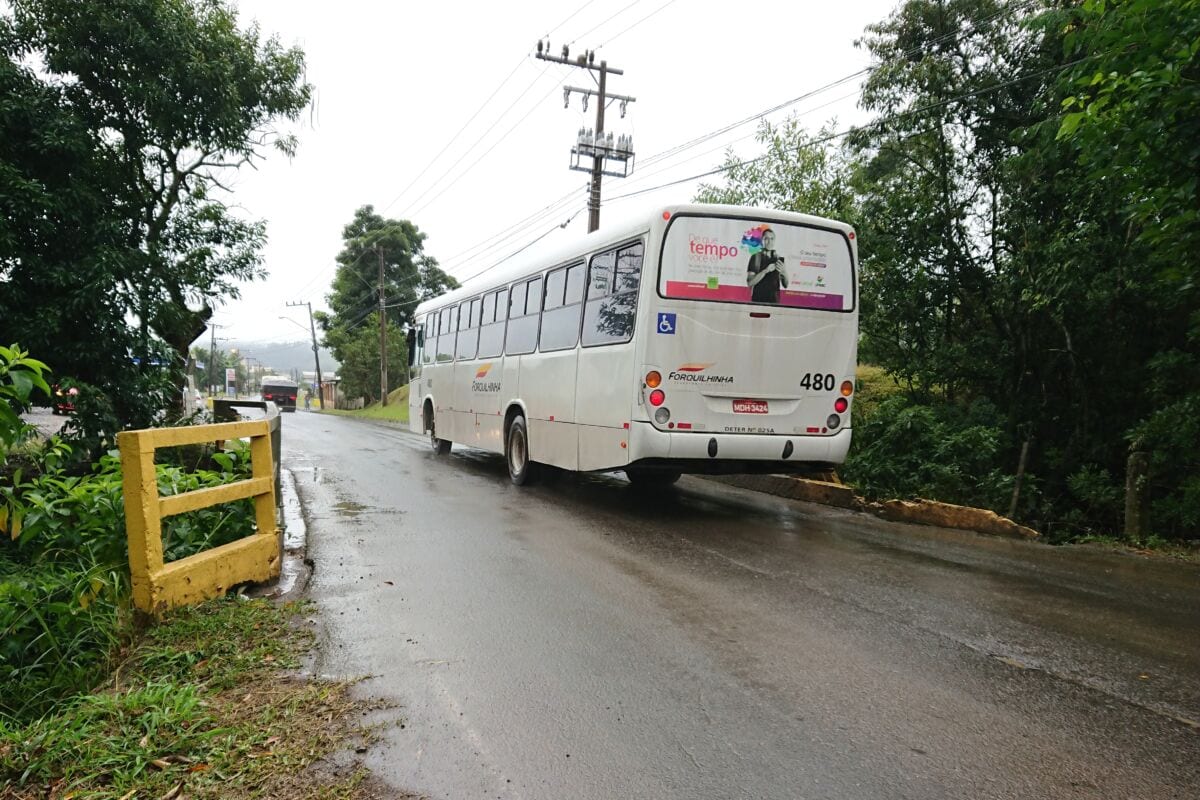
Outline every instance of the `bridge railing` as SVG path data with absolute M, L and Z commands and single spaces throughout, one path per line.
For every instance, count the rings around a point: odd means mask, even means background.
M 117 434 L 123 473 L 124 502 L 134 605 L 138 610 L 152 614 L 224 594 L 229 588 L 244 582 L 264 582 L 279 576 L 282 556 L 282 534 L 277 524 L 277 470 L 280 421 L 277 413 L 265 419 L 183 427 L 128 431 Z M 165 497 L 159 497 L 154 452 L 160 448 L 245 438 L 250 439 L 251 477 L 231 483 Z M 162 536 L 162 518 L 246 498 L 254 499 L 256 531 L 243 538 L 175 561 L 164 563 Z

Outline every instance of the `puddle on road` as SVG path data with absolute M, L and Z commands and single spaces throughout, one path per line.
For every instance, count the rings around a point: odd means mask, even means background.
M 367 506 L 351 501 L 343 500 L 333 505 L 334 511 L 340 515 L 352 517 L 357 516 L 363 513 L 367 510 Z

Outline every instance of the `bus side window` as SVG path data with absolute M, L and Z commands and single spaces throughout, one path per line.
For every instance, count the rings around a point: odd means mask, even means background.
M 441 310 L 440 317 L 437 357 L 437 362 L 447 362 L 452 360 L 455 341 L 456 326 L 458 311 L 457 305 Z
M 545 284 L 545 295 L 544 310 L 549 311 L 562 306 L 566 282 L 566 269 L 556 269 L 547 274 Z
M 583 263 L 559 269 L 548 274 L 546 280 L 546 303 L 542 321 L 539 350 L 546 351 L 574 348 L 578 340 L 583 281 Z
M 478 344 L 479 322 L 481 299 L 477 297 L 468 302 L 464 302 L 461 307 L 460 330 L 458 337 L 456 349 L 456 358 L 460 360 L 475 358 Z
M 626 342 L 632 339 L 643 255 L 643 244 L 637 243 L 617 250 L 596 255 L 592 259 L 587 301 L 585 305 L 582 338 L 583 346 L 590 346 Z
M 536 347 L 541 299 L 541 277 L 513 285 L 510 306 L 510 314 L 506 338 L 505 353 L 512 355 L 531 353 Z
M 500 356 L 503 350 L 507 302 L 507 290 L 500 290 L 488 294 L 484 299 L 482 310 L 482 320 L 479 339 L 478 358 L 491 358 Z
M 421 357 L 422 364 L 429 364 L 433 363 L 437 345 L 437 327 L 438 313 L 434 311 L 428 314 L 425 320 L 425 334 Z

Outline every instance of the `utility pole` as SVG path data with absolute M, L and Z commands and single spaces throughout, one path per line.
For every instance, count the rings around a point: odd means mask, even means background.
M 208 367 L 207 382 L 210 396 L 215 396 L 215 369 L 216 339 L 215 335 L 217 327 L 210 322 L 211 331 L 210 356 Z
M 319 347 L 317 341 L 311 306 L 311 302 L 298 302 L 287 302 L 285 305 L 289 307 L 305 306 L 307 308 L 310 322 L 310 331 L 312 339 L 312 348 L 314 355 L 317 383 L 319 405 L 321 410 L 325 410 L 325 406 L 323 392 L 323 384 L 320 364 L 319 359 Z
M 379 307 L 380 329 L 380 376 L 381 406 L 386 406 L 388 402 L 386 320 L 385 290 L 384 279 L 384 260 L 381 248 L 376 244 L 376 251 L 378 259 L 379 273 Z
M 597 96 L 595 131 L 580 129 L 572 154 L 570 169 L 591 172 L 591 180 L 588 205 L 589 211 L 589 234 L 599 228 L 602 176 L 625 177 L 633 173 L 634 155 L 631 136 L 622 135 L 614 140 L 613 134 L 605 132 L 605 112 L 608 102 L 615 100 L 620 102 L 621 117 L 625 116 L 628 103 L 635 102 L 637 98 L 621 95 L 612 95 L 607 92 L 607 74 L 624 75 L 622 70 L 608 66 L 605 59 L 596 66 L 594 51 L 588 51 L 570 61 L 568 46 L 563 45 L 561 57 L 550 55 L 548 42 L 538 40 L 536 57 L 542 60 L 588 70 L 597 81 L 598 90 L 568 86 L 564 86 L 564 107 L 569 107 L 571 93 L 581 94 L 583 109 L 586 113 L 590 96 Z M 591 166 L 580 163 L 579 159 L 591 157 Z M 620 166 L 621 171 L 605 166 L 611 163 Z
M 211 396 L 215 396 L 216 392 L 217 367 L 215 363 L 217 338 L 215 334 L 217 329 L 226 326 L 216 324 L 210 321 L 208 323 L 211 333 L 210 350 L 210 357 L 206 374 L 208 389 Z M 223 381 L 223 372 L 221 375 Z

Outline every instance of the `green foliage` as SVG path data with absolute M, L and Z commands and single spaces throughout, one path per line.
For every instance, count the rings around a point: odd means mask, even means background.
M 296 119 L 310 98 L 301 52 L 261 38 L 256 26 L 240 29 L 233 8 L 217 0 L 16 0 L 0 12 L 0 209 L 0 341 L 20 339 L 35 352 L 48 354 L 57 374 L 92 384 L 111 406 L 111 413 L 80 418 L 78 441 L 100 449 L 119 427 L 146 427 L 177 399 L 188 344 L 203 331 L 214 299 L 236 296 L 238 281 L 260 276 L 264 225 L 239 219 L 218 195 L 233 170 L 260 159 L 271 144 L 292 153 L 295 139 L 277 132 L 278 122 Z
M 28 405 L 35 388 L 49 397 L 50 389 L 43 375 L 47 370 L 46 364 L 31 358 L 15 344 L 10 347 L 0 346 L 0 463 L 6 456 L 9 448 L 28 431 L 28 427 L 20 418 L 19 413 Z
M 1194 538 L 1200 514 L 1197 411 L 1200 407 L 1200 312 L 1196 180 L 1200 159 L 1197 3 L 1167 4 L 1146 1 L 1010 4 L 987 0 L 908 0 L 862 39 L 877 65 L 864 85 L 862 105 L 880 116 L 849 137 L 857 159 L 853 183 L 862 206 L 862 355 L 891 374 L 908 398 L 881 407 L 877 416 L 857 417 L 851 466 L 877 491 L 930 492 L 940 499 L 975 501 L 1005 512 L 1004 477 L 1013 475 L 1024 444 L 1030 454 L 1018 515 L 1050 534 L 1090 536 L 1122 527 L 1125 464 L 1132 444 L 1150 453 L 1151 525 L 1155 535 Z M 973 430 L 961 421 L 971 407 L 985 400 L 994 410 L 977 458 L 952 446 Z M 886 448 L 904 446 L 914 452 L 890 457 Z
M 117 566 L 92 562 L 81 556 L 67 569 L 61 564 L 20 563 L 0 557 L 0 688 L 0 719 L 36 716 L 51 708 L 57 700 L 93 685 L 99 675 L 103 675 L 128 629 L 124 600 L 128 593 L 128 577 Z
M 1200 161 L 1200 33 L 1200 0 L 1084 0 L 1054 19 L 1068 30 L 1062 40 L 1066 57 L 1081 60 L 1063 77 L 1062 90 L 1070 93 L 1060 101 L 1064 112 L 1056 135 L 1077 145 L 1077 158 L 1094 180 L 1102 179 L 1122 197 L 1124 215 L 1142 228 L 1138 234 L 1162 255 L 1166 279 L 1180 282 L 1195 297 L 1194 255 L 1200 242 L 1200 183 L 1196 180 Z
M 869 498 L 931 498 L 953 503 L 1003 509 L 1011 492 L 1011 477 L 996 466 L 1003 437 L 996 408 L 986 401 L 977 401 L 965 407 L 943 403 L 927 405 L 913 402 L 902 394 L 883 400 L 869 417 L 856 421 L 851 455 L 841 471 L 843 477 Z
M 70 782 L 93 779 L 102 774 L 107 781 L 121 785 L 137 781 L 156 770 L 150 763 L 163 755 L 186 751 L 205 751 L 222 746 L 221 736 L 225 732 L 213 726 L 211 713 L 194 687 L 160 682 L 122 692 L 79 696 L 65 714 L 47 717 L 23 731 L 24 740 L 15 743 L 26 760 L 20 769 L 6 756 L 5 770 L 15 782 L 43 782 L 60 775 Z
M 206 603 L 198 607 L 175 610 L 164 617 L 161 624 L 149 629 L 138 646 L 132 679 L 193 681 L 213 690 L 224 690 L 250 679 L 259 678 L 274 668 L 293 668 L 300 665 L 290 645 L 297 637 L 307 638 L 294 629 L 272 604 L 231 599 Z
M 341 360 L 341 366 L 338 374 L 341 381 L 340 391 L 347 397 L 366 397 L 368 404 L 378 402 L 380 390 L 379 361 L 379 326 L 377 314 L 371 314 L 358 326 L 342 334 L 340 350 L 335 350 Z M 408 355 L 406 338 L 401 328 L 389 319 L 387 327 L 388 369 L 389 391 L 406 384 L 408 380 Z
M 362 717 L 371 707 L 348 698 L 349 682 L 297 680 L 282 670 L 297 666 L 299 652 L 313 640 L 310 632 L 292 623 L 303 607 L 229 597 L 169 614 L 132 647 L 108 686 L 62 704 L 51 713 L 24 724 L 0 720 L 0 783 L 7 797 L 41 796 L 46 792 L 71 797 L 185 797 L 206 799 L 256 797 L 353 797 L 361 772 L 324 777 L 310 765 L 363 740 Z
M 371 402 L 379 400 L 379 289 L 381 262 L 388 321 L 388 374 L 390 391 L 407 381 L 407 346 L 402 330 L 412 322 L 417 303 L 458 286 L 458 282 L 439 268 L 435 259 L 422 252 L 425 236 L 411 221 L 383 218 L 369 204 L 357 210 L 353 220 L 343 228 L 343 248 L 337 257 L 339 265 L 328 300 L 332 312 L 314 315 L 335 358 L 341 365 L 342 391 L 349 397 L 364 396 Z
M 63 445 L 54 445 L 44 453 L 38 474 L 28 478 L 18 469 L 10 482 L 0 484 L 0 684 L 0 716 L 25 717 L 42 713 L 64 696 L 89 687 L 103 674 L 121 639 L 127 634 L 128 560 L 120 462 L 116 451 L 104 455 L 88 476 L 69 475 L 60 465 L 68 459 Z M 170 561 L 246 536 L 254 529 L 254 506 L 245 500 L 165 518 L 163 525 L 164 559 Z M 189 472 L 178 466 L 162 465 L 157 468 L 160 494 L 164 496 L 230 482 L 249 476 L 248 447 L 239 443 L 233 450 L 214 456 L 220 469 Z
M 777 125 L 763 119 L 756 134 L 756 141 L 765 147 L 765 152 L 755 158 L 743 160 L 730 151 L 725 156 L 722 186 L 701 184 L 695 202 L 746 205 L 780 209 L 844 220 L 856 220 L 858 216 L 857 202 L 851 186 L 851 168 L 845 153 L 830 142 L 834 138 L 833 123 L 827 124 L 812 138 L 794 115 Z

